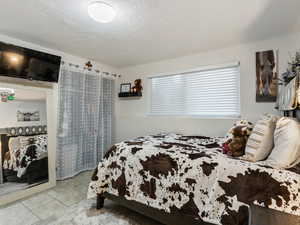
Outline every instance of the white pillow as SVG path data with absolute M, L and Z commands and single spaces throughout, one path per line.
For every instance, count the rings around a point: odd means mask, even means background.
M 278 168 L 285 168 L 292 167 L 300 161 L 300 124 L 295 120 L 291 118 L 284 117 L 279 119 L 276 125 L 275 133 L 274 134 L 274 138 L 275 146 L 265 163 L 271 166 Z
M 251 134 L 247 142 L 244 159 L 252 162 L 256 162 L 258 161 L 265 160 L 272 150 L 274 145 L 274 140 L 273 138 L 274 132 L 278 118 L 277 116 L 266 114 L 261 119 L 257 121 Z

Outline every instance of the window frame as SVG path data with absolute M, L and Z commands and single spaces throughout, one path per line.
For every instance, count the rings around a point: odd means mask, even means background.
M 183 118 L 189 118 L 210 119 L 240 119 L 241 117 L 241 67 L 240 62 L 235 62 L 231 63 L 227 63 L 215 65 L 211 65 L 199 67 L 192 69 L 184 70 L 175 72 L 165 73 L 160 73 L 155 75 L 151 75 L 147 77 L 147 86 L 148 92 L 147 90 L 148 100 L 148 104 L 146 116 L 151 117 L 162 117 Z M 167 114 L 169 113 L 163 114 L 159 114 L 153 113 L 151 112 L 152 102 L 152 79 L 155 78 L 172 76 L 179 75 L 189 74 L 189 73 L 205 71 L 209 70 L 213 70 L 229 68 L 231 67 L 237 67 L 238 71 L 237 81 L 238 103 L 239 110 L 238 111 L 238 115 L 236 116 L 231 116 L 221 115 L 223 116 L 216 115 L 208 116 L 210 115 L 188 114 Z

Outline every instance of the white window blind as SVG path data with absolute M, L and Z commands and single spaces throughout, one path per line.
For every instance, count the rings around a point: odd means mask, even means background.
M 173 115 L 211 117 L 240 117 L 240 101 L 239 78 L 240 74 L 239 65 L 229 67 L 196 71 L 163 76 L 153 77 L 150 78 L 151 88 L 151 104 L 150 115 Z

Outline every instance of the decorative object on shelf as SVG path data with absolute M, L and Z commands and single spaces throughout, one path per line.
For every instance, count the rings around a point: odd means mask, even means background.
M 291 60 L 292 61 L 288 62 L 288 67 L 286 72 L 282 74 L 282 78 L 286 86 L 286 84 L 287 84 L 296 77 L 297 74 L 300 74 L 300 51 L 297 51 L 294 57 L 291 56 Z
M 256 54 L 256 102 L 276 102 L 278 89 L 278 51 L 274 50 L 270 50 L 266 51 L 258 52 Z
M 143 91 L 142 83 L 141 79 L 137 79 L 134 81 L 134 85 L 131 89 L 131 83 L 125 83 L 121 84 L 120 89 L 119 97 L 141 97 L 142 95 L 142 89 Z
M 136 79 L 134 82 L 134 87 L 132 87 L 132 92 L 135 93 L 142 93 L 143 87 L 142 88 L 142 83 L 141 79 Z
M 38 110 L 18 110 L 17 113 L 17 121 L 20 122 L 27 122 L 36 121 L 40 121 L 40 114 Z
M 1 101 L 4 102 L 11 101 L 15 100 L 15 91 L 13 89 L 9 88 L 0 88 Z
M 131 83 L 124 83 L 120 85 L 120 93 L 129 93 L 131 90 Z

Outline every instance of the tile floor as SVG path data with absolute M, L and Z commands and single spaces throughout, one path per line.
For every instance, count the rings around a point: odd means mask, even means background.
M 92 171 L 88 171 L 80 174 L 74 178 L 63 181 L 58 181 L 56 187 L 50 190 L 46 191 L 25 199 L 19 201 L 6 206 L 0 207 L 0 225 L 43 225 L 55 220 L 64 214 L 69 207 L 78 203 L 86 198 L 86 194 Z
M 21 190 L 26 189 L 27 186 L 28 188 L 28 184 L 24 183 L 13 183 L 7 182 L 5 183 L 0 185 L 1 186 L 0 189 L 0 196 L 1 196 Z

